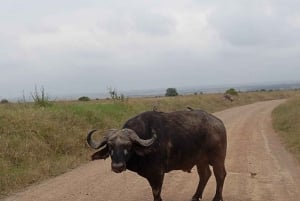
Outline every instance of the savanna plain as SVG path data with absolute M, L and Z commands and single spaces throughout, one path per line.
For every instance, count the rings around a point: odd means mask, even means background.
M 300 91 L 296 90 L 291 91 L 249 92 L 238 93 L 233 102 L 224 99 L 222 94 L 200 94 L 184 96 L 148 98 L 130 98 L 122 101 L 110 100 L 74 101 L 55 101 L 46 106 L 40 106 L 33 103 L 14 103 L 0 104 L 0 198 L 5 197 L 30 185 L 61 174 L 80 165 L 89 161 L 91 151 L 87 146 L 85 142 L 86 134 L 90 129 L 98 129 L 101 131 L 112 128 L 120 128 L 125 121 L 131 117 L 144 111 L 151 110 L 154 106 L 160 111 L 166 112 L 178 110 L 183 110 L 188 106 L 194 108 L 199 108 L 207 111 L 211 113 L 237 106 L 250 104 L 255 102 L 279 99 L 288 99 L 273 111 L 272 116 L 273 127 L 281 137 L 282 142 L 291 153 L 300 161 Z

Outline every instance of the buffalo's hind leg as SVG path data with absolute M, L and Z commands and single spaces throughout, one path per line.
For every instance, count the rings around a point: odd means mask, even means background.
M 222 193 L 223 189 L 224 181 L 226 176 L 226 172 L 225 168 L 224 163 L 219 162 L 219 163 L 214 164 L 213 167 L 214 174 L 216 178 L 217 187 L 216 188 L 216 193 L 214 197 L 213 201 L 223 201 Z
M 202 163 L 201 165 L 197 165 L 197 169 L 199 177 L 199 183 L 196 191 L 192 198 L 192 201 L 199 201 L 197 200 L 202 199 L 202 195 L 205 187 L 211 175 L 212 174 L 208 164 L 203 165 Z

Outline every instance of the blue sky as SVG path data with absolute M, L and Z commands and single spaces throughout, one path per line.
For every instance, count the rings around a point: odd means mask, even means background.
M 0 98 L 18 97 L 22 96 L 23 90 L 27 95 L 34 90 L 34 85 L 43 86 L 48 93 L 52 96 L 85 93 L 101 93 L 106 92 L 108 87 L 115 87 L 120 91 L 146 89 L 176 87 L 226 85 L 299 81 L 300 71 L 299 65 L 300 61 L 300 1 L 290 0 L 232 0 L 222 1 L 213 0 L 209 1 L 147 0 L 129 0 L 125 1 L 115 0 L 106 1 L 102 0 L 55 0 L 49 1 L 27 0 L 0 0 Z

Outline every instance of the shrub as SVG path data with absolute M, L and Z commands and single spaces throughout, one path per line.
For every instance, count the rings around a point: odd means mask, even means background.
M 6 99 L 2 99 L 0 102 L 1 104 L 5 104 L 10 102 Z
M 232 96 L 237 96 L 238 94 L 238 92 L 233 88 L 229 88 L 231 89 L 226 90 L 225 94 L 234 95 Z
M 177 88 L 168 88 L 166 91 L 165 97 L 166 96 L 177 96 L 178 94 L 177 90 L 175 89 Z
M 83 96 L 78 99 L 80 101 L 90 101 L 91 99 L 90 98 L 86 96 Z

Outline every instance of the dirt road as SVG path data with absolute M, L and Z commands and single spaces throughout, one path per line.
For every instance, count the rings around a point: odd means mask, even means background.
M 226 164 L 228 174 L 225 181 L 224 196 L 225 201 L 300 201 L 300 169 L 299 165 L 283 147 L 271 126 L 271 110 L 283 101 L 279 100 L 275 101 L 261 102 L 249 105 L 226 110 L 214 114 L 224 121 L 228 134 L 228 154 Z M 4 200 L 7 201 L 118 201 L 152 201 L 152 195 L 150 187 L 145 179 L 129 171 L 121 174 L 116 174 L 110 171 L 110 159 L 105 161 L 99 161 L 91 162 L 65 174 L 35 186 L 31 187 L 25 191 Z M 198 179 L 195 168 L 190 174 L 179 171 L 174 171 L 166 175 L 163 187 L 162 195 L 163 201 L 188 201 L 194 193 Z M 215 189 L 215 181 L 212 175 L 205 191 L 203 201 L 211 201 L 213 197 Z

